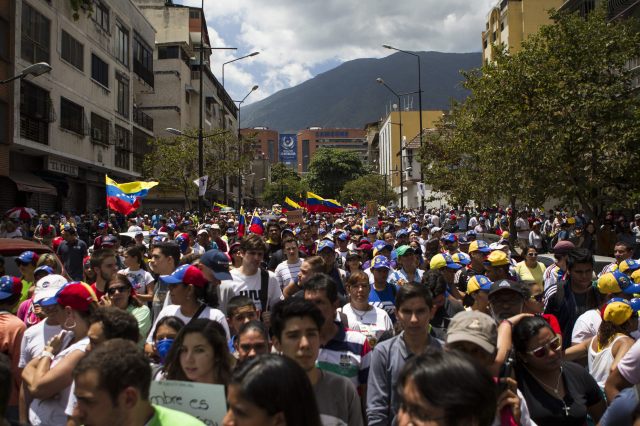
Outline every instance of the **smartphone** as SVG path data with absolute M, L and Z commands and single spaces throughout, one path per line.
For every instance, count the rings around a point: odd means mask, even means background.
M 498 393 L 499 395 L 505 391 L 508 387 L 506 380 L 501 380 L 512 376 L 511 375 L 514 361 L 511 353 L 510 352 L 505 362 L 501 367 L 498 379 Z

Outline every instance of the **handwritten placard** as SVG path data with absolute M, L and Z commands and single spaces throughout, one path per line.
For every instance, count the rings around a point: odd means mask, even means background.
M 368 218 L 375 217 L 377 218 L 378 210 L 378 205 L 376 201 L 367 201 L 366 204 L 366 213 Z
M 179 411 L 189 414 L 197 418 L 208 426 L 220 426 L 227 410 L 226 403 L 225 394 L 223 385 L 204 384 L 192 382 L 167 380 L 163 381 L 153 381 L 151 384 L 149 400 L 153 404 Z
M 299 210 L 294 210 L 288 211 L 286 212 L 287 222 L 290 223 L 302 223 L 303 221 L 303 211 L 298 209 Z

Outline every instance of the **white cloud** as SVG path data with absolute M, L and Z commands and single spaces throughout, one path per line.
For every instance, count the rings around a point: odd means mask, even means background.
M 214 73 L 221 78 L 221 63 L 254 51 L 261 51 L 260 55 L 242 60 L 225 66 L 225 86 L 234 99 L 242 98 L 255 83 L 261 87 L 246 102 L 254 102 L 278 91 L 298 84 L 312 77 L 317 73 L 345 61 L 365 57 L 382 57 L 392 53 L 380 46 L 386 43 L 406 50 L 425 51 L 462 52 L 481 51 L 480 37 L 490 8 L 496 4 L 497 0 L 237 0 L 230 2 L 205 0 L 204 7 L 214 46 L 238 46 L 238 51 L 215 51 L 212 60 Z M 200 0 L 184 0 L 184 4 L 200 7 Z

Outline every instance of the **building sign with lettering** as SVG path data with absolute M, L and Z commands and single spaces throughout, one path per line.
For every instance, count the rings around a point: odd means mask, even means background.
M 78 166 L 62 160 L 55 159 L 51 157 L 48 157 L 47 162 L 47 170 L 53 172 L 67 175 L 75 177 L 79 176 L 78 175 Z
M 280 134 L 279 145 L 279 158 L 280 162 L 287 164 L 293 164 L 297 166 L 297 134 Z

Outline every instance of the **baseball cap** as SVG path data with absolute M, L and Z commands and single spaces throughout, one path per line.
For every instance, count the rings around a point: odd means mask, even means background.
M 371 269 L 383 269 L 381 268 L 391 269 L 390 267 L 390 263 L 386 256 L 380 255 L 378 255 L 374 257 L 374 258 L 371 265 Z
M 98 224 L 98 229 L 104 229 L 108 227 L 107 223 L 103 222 L 102 222 Z
M 466 232 L 466 236 L 469 237 L 475 237 L 477 235 L 475 231 L 474 230 L 470 230 Z
M 400 238 L 404 236 L 408 236 L 409 234 L 407 230 L 406 229 L 402 229 L 396 232 L 396 238 Z
M 191 265 L 180 265 L 172 274 L 160 276 L 160 280 L 170 285 L 183 283 L 193 285 L 197 287 L 204 287 L 208 282 L 198 267 Z
M 631 259 L 628 259 L 621 261 L 619 265 L 618 266 L 618 270 L 623 273 L 628 274 L 639 269 L 640 269 L 640 264 L 637 260 Z
M 101 246 L 104 248 L 114 247 L 118 241 L 116 236 L 111 235 L 107 235 L 102 239 Z
M 437 254 L 431 258 L 430 263 L 430 269 L 440 269 L 445 267 L 451 269 L 457 270 L 462 268 L 462 266 L 454 262 L 450 255 L 444 253 L 440 253 L 442 254 Z
M 51 306 L 57 304 L 64 307 L 68 306 L 75 310 L 84 312 L 88 311 L 92 302 L 97 302 L 96 295 L 89 285 L 83 282 L 78 281 L 65 284 L 53 297 L 40 300 L 40 306 Z
M 503 279 L 493 283 L 489 291 L 489 296 L 491 296 L 498 292 L 503 291 L 509 291 L 516 292 L 519 296 L 523 297 L 523 293 L 520 284 L 514 281 Z
M 45 275 L 53 274 L 54 272 L 53 268 L 47 265 L 43 265 L 39 267 L 37 267 L 34 271 L 34 276 L 44 272 Z
M 227 227 L 226 233 L 229 234 L 235 234 L 236 232 L 235 228 L 233 227 L 229 227 L 228 229 Z
M 377 229 L 376 227 L 372 227 L 367 230 L 367 234 L 375 234 L 377 233 Z
M 471 253 L 475 251 L 479 251 L 483 253 L 489 253 L 491 250 L 488 245 L 486 241 L 482 240 L 475 240 L 470 243 L 469 247 L 468 252 Z
M 509 260 L 507 254 L 500 250 L 496 250 L 491 252 L 483 263 L 486 265 L 495 266 L 501 266 L 509 264 Z
M 468 265 L 471 263 L 471 259 L 468 254 L 461 252 L 457 252 L 452 255 L 452 260 L 455 262 L 464 266 Z
M 232 278 L 229 272 L 229 264 L 230 264 L 228 256 L 224 253 L 218 250 L 212 249 L 204 253 L 199 260 L 202 264 L 211 269 L 218 280 L 231 280 Z M 239 248 L 240 244 L 236 242 L 230 249 Z M 236 243 L 238 245 L 233 247 Z
M 387 243 L 383 240 L 376 240 L 372 245 L 373 249 L 379 251 L 386 249 L 390 250 L 394 250 L 392 245 Z
M 38 261 L 39 255 L 32 251 L 25 251 L 20 254 L 15 260 L 20 263 L 27 264 L 31 264 L 31 263 L 35 264 Z
M 605 294 L 620 293 L 629 294 L 640 293 L 640 284 L 632 283 L 630 278 L 625 274 L 619 271 L 614 271 L 612 272 L 606 273 L 599 277 L 597 282 L 597 286 L 600 293 Z
M 456 235 L 457 234 L 450 233 L 448 234 L 447 234 L 442 237 L 441 238 L 442 241 L 450 243 L 455 243 L 458 239 Z
M 240 242 L 235 242 L 229 246 L 229 254 L 231 254 L 240 250 Z
M 402 245 L 396 249 L 396 253 L 398 257 L 415 254 L 415 251 L 411 246 L 407 245 Z
M 356 248 L 355 250 L 360 251 L 371 251 L 373 250 L 373 246 L 370 243 L 366 242 L 364 243 L 360 242 Z
M 624 323 L 630 319 L 637 311 L 630 302 L 624 299 L 620 298 L 613 298 L 608 303 L 605 308 L 602 316 L 604 321 L 609 321 L 616 325 L 620 325 Z
M 553 248 L 553 253 L 556 254 L 564 255 L 569 254 L 569 252 L 575 248 L 575 246 L 572 242 L 565 240 L 561 241 L 559 241 Z
M 33 303 L 38 304 L 43 300 L 55 297 L 58 291 L 67 284 L 67 280 L 61 275 L 56 274 L 52 274 L 43 277 L 37 281 L 34 292 Z
M 492 251 L 502 250 L 507 247 L 508 247 L 505 243 L 504 245 L 504 240 L 500 240 L 500 241 L 492 243 L 489 245 L 489 249 Z
M 197 235 L 206 234 L 208 235 L 208 231 L 205 229 L 200 229 L 197 233 Z
M 328 248 L 328 249 L 333 250 L 335 249 L 335 246 L 333 242 L 328 240 L 321 240 L 318 244 L 317 252 L 319 253 L 320 252 Z
M 212 229 L 221 230 L 220 225 L 216 223 L 211 226 Z
M 458 313 L 451 319 L 446 336 L 446 343 L 449 344 L 456 342 L 470 342 L 477 345 L 490 354 L 495 354 L 497 343 L 497 329 L 496 324 L 492 317 L 484 313 L 477 311 L 463 311 Z
M 343 232 L 337 235 L 337 239 L 343 241 L 348 241 L 348 237 L 347 233 Z
M 480 290 L 488 292 L 490 290 L 492 283 L 489 278 L 484 275 L 473 275 L 467 283 L 467 294 L 471 294 L 476 292 Z
M 321 235 L 326 235 L 328 231 L 327 230 L 327 229 L 320 227 L 322 228 L 318 228 L 318 234 Z
M 5 300 L 17 294 L 20 294 L 22 290 L 22 281 L 17 277 L 7 275 L 0 277 L 0 300 Z

